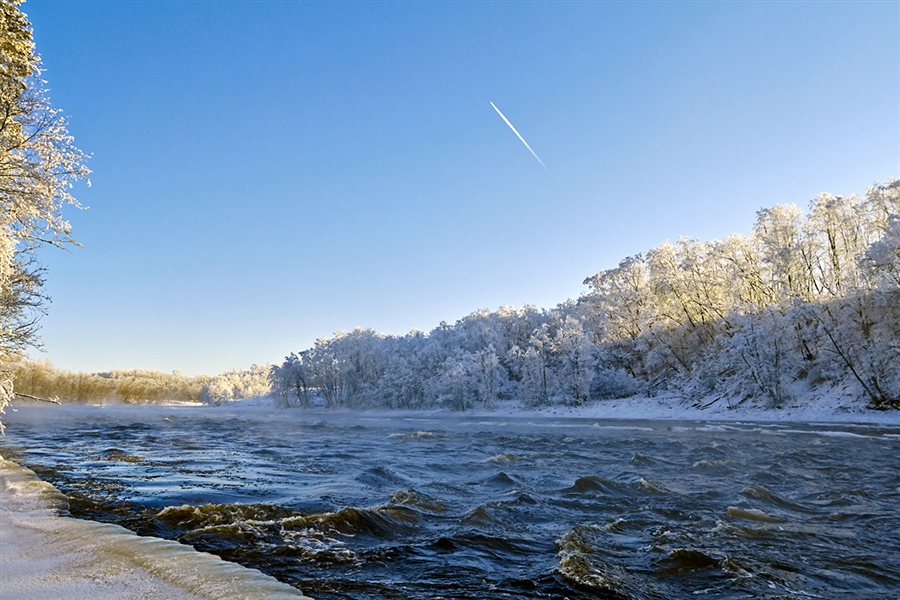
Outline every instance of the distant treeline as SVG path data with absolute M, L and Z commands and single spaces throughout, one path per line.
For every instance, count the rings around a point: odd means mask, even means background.
M 269 366 L 254 365 L 248 370 L 235 370 L 213 377 L 205 375 L 188 376 L 176 371 L 170 373 L 148 370 L 119 370 L 97 373 L 81 373 L 56 368 L 48 361 L 25 361 L 14 366 L 12 375 L 14 379 L 16 392 L 43 398 L 56 398 L 64 402 L 94 403 L 109 402 L 144 403 L 179 402 L 203 402 L 217 404 L 227 401 L 264 395 L 269 392 Z
M 359 328 L 317 340 L 314 347 L 289 356 L 273 370 L 273 391 L 283 404 L 307 406 L 318 401 L 330 406 L 408 408 L 443 407 L 460 410 L 493 406 L 499 399 L 517 399 L 527 406 L 578 405 L 592 399 L 670 392 L 704 405 L 726 397 L 731 403 L 752 399 L 773 407 L 782 406 L 798 393 L 836 388 L 865 399 L 872 408 L 900 408 L 900 180 L 870 187 L 865 197 L 818 195 L 805 213 L 792 204 L 760 209 L 751 234 L 704 242 L 686 237 L 623 260 L 617 267 L 586 278 L 583 296 L 548 311 L 530 307 L 477 311 L 452 324 L 442 323 L 430 333 L 415 331 L 400 337 Z

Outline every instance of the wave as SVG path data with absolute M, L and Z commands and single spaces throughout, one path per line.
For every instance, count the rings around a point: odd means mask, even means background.
M 369 486 L 376 487 L 387 485 L 401 485 L 408 484 L 408 480 L 404 477 L 396 473 L 389 469 L 380 466 L 370 468 L 363 472 L 355 478 L 358 482 Z
M 635 452 L 632 457 L 631 460 L 632 463 L 648 465 L 653 465 L 658 462 L 652 457 L 647 456 L 642 454 L 638 452 Z
M 431 543 L 431 547 L 442 552 L 455 552 L 470 550 L 489 555 L 499 560 L 520 560 L 528 554 L 539 554 L 541 550 L 534 544 L 522 539 L 500 537 L 471 532 L 461 532 L 450 536 L 441 537 Z
M 589 494 L 598 493 L 602 495 L 617 497 L 628 497 L 646 494 L 662 495 L 668 493 L 667 489 L 659 484 L 649 481 L 642 477 L 638 477 L 628 482 L 617 481 L 597 476 L 584 476 L 576 480 L 572 486 L 561 491 L 570 494 Z
M 180 529 L 177 540 L 206 550 L 256 560 L 260 552 L 271 557 L 277 555 L 292 561 L 300 560 L 322 564 L 349 564 L 361 560 L 357 553 L 347 547 L 346 540 L 359 535 L 369 535 L 378 539 L 390 539 L 408 532 L 410 526 L 418 522 L 419 514 L 405 506 L 380 506 L 369 508 L 348 507 L 337 511 L 302 515 L 283 508 L 264 505 L 229 504 L 225 505 L 181 506 L 164 509 L 156 517 Z
M 740 494 L 746 497 L 764 502 L 764 503 L 793 511 L 798 512 L 815 512 L 815 511 L 794 502 L 785 499 L 762 486 L 758 485 L 753 485 L 742 490 Z
M 501 524 L 501 520 L 492 515 L 489 507 L 482 505 L 471 509 L 459 522 L 469 525 L 484 526 L 496 525 Z
M 599 429 L 621 430 L 624 431 L 645 431 L 652 432 L 656 429 L 649 427 L 634 426 L 612 425 L 601 425 L 595 422 L 592 426 L 592 428 Z
M 761 510 L 752 508 L 748 509 L 738 507 L 730 506 L 726 509 L 726 514 L 731 517 L 736 518 L 756 521 L 770 523 L 783 523 L 785 519 L 775 516 L 769 515 Z
M 432 513 L 440 513 L 444 511 L 444 505 L 440 500 L 427 495 L 412 489 L 395 492 L 390 495 L 390 499 L 392 503 L 408 506 Z
M 412 439 L 433 438 L 437 435 L 435 432 L 427 431 L 420 430 L 415 432 L 407 433 L 393 433 L 388 435 L 389 438 L 402 439 Z
M 485 462 L 506 463 L 516 462 L 521 459 L 518 455 L 510 453 L 504 454 L 498 454 L 491 457 L 485 460 Z
M 818 435 L 827 437 L 850 438 L 871 438 L 872 436 L 836 430 L 808 430 L 784 429 L 781 433 L 790 434 L 801 434 Z
M 157 513 L 156 519 L 172 528 L 186 531 L 215 526 L 228 525 L 237 522 L 269 522 L 295 515 L 291 510 L 264 504 L 244 504 L 236 503 L 227 504 L 184 505 L 167 507 Z
M 674 548 L 663 560 L 659 561 L 657 568 L 667 574 L 678 574 L 703 569 L 718 568 L 722 567 L 724 559 L 728 557 L 717 558 L 697 549 L 689 548 Z
M 709 471 L 714 473 L 723 474 L 731 474 L 739 465 L 733 461 L 727 460 L 699 460 L 691 465 L 695 468 Z
M 504 472 L 501 471 L 483 479 L 479 483 L 489 488 L 500 489 L 507 489 L 520 487 L 521 485 L 518 481 Z
M 289 517 L 281 520 L 280 525 L 285 530 L 296 530 L 306 528 L 314 528 L 327 533 L 347 535 L 369 534 L 379 538 L 389 539 L 400 533 L 406 532 L 422 518 L 415 510 L 404 506 L 384 505 L 370 508 L 347 507 L 335 512 Z
M 351 537 L 367 536 L 381 542 L 414 533 L 422 515 L 415 508 L 443 509 L 436 500 L 410 491 L 395 493 L 392 499 L 395 503 L 367 508 L 346 507 L 336 511 L 305 514 L 286 508 L 262 504 L 226 504 L 186 505 L 164 508 L 153 519 L 163 526 L 168 535 L 202 550 L 216 553 L 246 564 L 259 564 L 268 560 L 281 564 L 301 562 L 323 565 L 341 565 L 364 562 L 366 558 L 347 546 Z
M 594 592 L 600 592 L 604 597 L 616 600 L 637 600 L 645 598 L 659 598 L 649 582 L 639 580 L 621 565 L 616 562 L 613 556 L 604 549 L 602 544 L 592 544 L 588 539 L 604 528 L 590 525 L 578 525 L 559 538 L 556 543 L 558 550 L 558 565 L 556 571 L 563 579 L 582 588 L 587 588 Z

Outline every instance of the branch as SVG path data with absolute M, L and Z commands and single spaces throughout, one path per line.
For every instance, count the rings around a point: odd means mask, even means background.
M 14 392 L 15 396 L 26 398 L 38 401 L 46 402 L 56 404 L 58 405 L 61 404 L 58 397 L 50 398 L 45 398 L 19 392 Z
M 708 408 L 720 400 L 725 397 L 725 394 L 721 394 L 715 398 L 711 401 L 705 404 L 701 404 L 697 403 L 698 404 L 693 405 L 700 410 L 704 410 Z

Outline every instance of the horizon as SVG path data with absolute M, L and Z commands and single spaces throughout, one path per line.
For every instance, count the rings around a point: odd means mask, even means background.
M 63 109 L 78 146 L 91 154 L 92 186 L 75 194 L 90 210 L 66 213 L 83 248 L 67 253 L 42 249 L 51 303 L 41 333 L 47 352 L 31 354 L 73 372 L 142 369 L 207 375 L 272 362 L 310 346 L 315 339 L 359 326 L 397 335 L 453 321 L 483 307 L 530 304 L 548 309 L 580 294 L 583 279 L 668 239 L 689 236 L 703 240 L 749 232 L 756 210 L 779 203 L 805 204 L 821 191 L 849 197 L 900 174 L 900 39 L 890 34 L 900 20 L 900 5 L 691 5 L 312 5 L 288 3 L 25 3 L 30 18 L 54 106 Z

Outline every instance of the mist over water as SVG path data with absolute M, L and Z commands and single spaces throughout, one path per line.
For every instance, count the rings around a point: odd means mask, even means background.
M 3 455 L 26 465 L 69 496 L 72 515 L 121 524 L 139 533 L 174 539 L 275 576 L 318 599 L 463 598 L 882 598 L 900 595 L 900 428 L 870 425 L 721 423 L 490 417 L 349 415 L 322 412 L 143 407 L 23 407 L 7 416 L 7 435 L 0 443 Z

